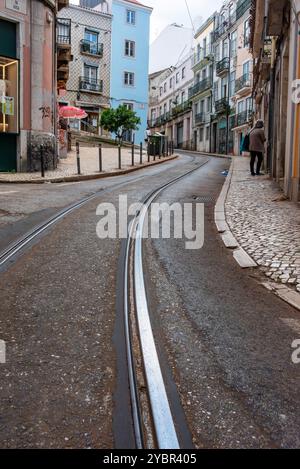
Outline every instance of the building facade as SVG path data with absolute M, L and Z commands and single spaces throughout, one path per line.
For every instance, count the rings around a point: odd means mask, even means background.
M 152 9 L 135 0 L 109 0 L 113 17 L 112 30 L 111 65 L 111 84 L 110 89 L 111 105 L 114 109 L 121 105 L 125 105 L 134 110 L 141 120 L 141 124 L 138 131 L 133 134 L 129 132 L 125 139 L 130 141 L 134 138 L 136 143 L 144 142 L 147 126 L 148 102 L 148 81 L 149 59 L 149 40 L 150 18 Z
M 65 92 L 61 92 L 59 96 L 59 104 L 79 107 L 87 112 L 87 119 L 70 121 L 70 126 L 78 130 L 100 134 L 101 130 L 99 124 L 101 111 L 110 106 L 111 33 L 112 19 L 108 3 L 102 2 L 96 10 L 84 7 L 72 5 L 60 11 L 58 16 L 58 44 L 70 42 L 73 59 L 70 65 L 70 71 Z
M 0 109 L 0 171 L 34 171 L 40 169 L 40 154 L 41 144 L 44 144 L 44 155 L 46 167 L 50 169 L 56 167 L 57 149 L 57 143 L 56 139 L 57 129 L 56 96 L 57 71 L 56 56 L 56 22 L 57 10 L 68 4 L 67 0 L 46 0 L 42 1 L 34 0 L 0 0 L 0 94 L 1 98 Z
M 192 67 L 194 78 L 194 84 L 189 90 L 189 98 L 192 102 L 193 114 L 193 134 L 194 148 L 198 151 L 211 152 L 211 127 L 212 105 L 213 69 L 214 60 L 213 47 L 214 16 L 211 16 L 200 28 L 196 33 L 195 38 L 194 50 L 192 57 Z
M 234 0 L 225 3 L 221 9 L 215 16 L 213 40 L 214 59 L 215 61 L 213 83 L 213 107 L 214 113 L 212 117 L 211 148 L 213 152 L 232 154 L 241 155 L 241 143 L 245 134 L 252 124 L 253 105 L 252 94 L 252 84 L 253 80 L 252 67 L 252 56 L 250 52 L 250 14 L 251 0 Z
M 256 104 L 256 117 L 264 119 L 267 137 L 267 152 L 265 158 L 265 167 L 270 174 L 281 186 L 286 196 L 295 201 L 300 201 L 300 185 L 299 181 L 300 169 L 300 95 L 299 91 L 300 67 L 300 1 L 276 0 L 252 1 L 251 36 L 251 45 L 255 62 L 253 91 Z
M 192 149 L 192 107 L 189 98 L 189 89 L 193 81 L 193 75 L 191 67 L 191 57 L 189 53 L 188 57 L 183 58 L 177 66 L 163 71 L 157 78 L 154 73 L 149 80 L 149 89 L 155 89 L 150 102 L 148 121 L 149 127 L 151 134 L 158 132 L 169 137 L 169 139 L 174 141 L 175 145 L 179 148 Z

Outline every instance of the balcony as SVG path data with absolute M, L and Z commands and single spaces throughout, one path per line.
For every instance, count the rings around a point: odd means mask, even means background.
M 235 93 L 240 97 L 241 97 L 250 93 L 248 92 L 251 92 L 251 81 L 250 74 L 248 73 L 244 75 L 235 81 Z
M 57 51 L 57 85 L 58 89 L 65 89 L 69 76 L 69 63 L 73 58 L 71 52 L 71 20 L 69 19 L 58 18 L 57 21 L 56 39 Z
M 172 118 L 174 118 L 182 114 L 191 110 L 192 108 L 192 103 L 188 100 L 183 103 L 173 108 L 171 112 Z
M 228 99 L 227 98 L 223 98 L 221 99 L 216 101 L 215 104 L 215 110 L 217 114 L 223 114 L 228 112 L 229 107 L 228 103 Z
M 226 74 L 229 70 L 229 62 L 230 62 L 228 57 L 226 57 L 216 63 L 216 73 L 218 77 L 220 77 Z
M 80 50 L 82 54 L 85 54 L 95 56 L 102 58 L 103 56 L 103 45 L 102 43 L 100 44 L 83 39 L 83 40 L 80 41 Z
M 209 122 L 210 117 L 210 113 L 201 112 L 195 115 L 195 124 L 198 125 L 204 124 Z
M 189 99 L 190 99 L 195 96 L 208 90 L 212 87 L 212 79 L 213 78 L 209 77 L 197 83 L 192 87 L 189 90 Z
M 195 53 L 192 58 L 192 67 L 194 71 L 194 72 L 201 69 L 209 64 L 213 59 L 213 52 L 212 45 L 210 44 L 209 43 L 205 49 L 201 48 L 200 53 Z
M 236 21 L 242 17 L 251 7 L 251 0 L 238 0 L 236 8 Z
M 238 127 L 249 124 L 250 121 L 252 117 L 253 113 L 251 110 L 246 110 L 233 116 L 233 121 L 231 127 L 233 128 Z
M 281 34 L 283 27 L 283 20 L 286 2 L 286 0 L 269 0 L 268 4 L 267 21 L 267 35 L 272 36 L 278 36 Z
M 69 6 L 69 0 L 58 0 L 57 3 L 57 10 L 59 11 L 63 8 L 65 8 Z
M 87 92 L 98 93 L 98 94 L 103 92 L 103 80 L 99 80 L 91 78 L 85 77 L 80 77 L 79 82 L 79 90 L 82 91 Z

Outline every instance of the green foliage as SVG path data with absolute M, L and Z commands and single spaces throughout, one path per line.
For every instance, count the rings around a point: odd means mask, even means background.
M 103 128 L 108 131 L 115 134 L 118 139 L 122 141 L 127 131 L 131 131 L 138 130 L 139 126 L 141 122 L 140 118 L 137 116 L 135 112 L 123 105 L 122 105 L 115 109 L 110 108 L 102 112 L 100 123 Z

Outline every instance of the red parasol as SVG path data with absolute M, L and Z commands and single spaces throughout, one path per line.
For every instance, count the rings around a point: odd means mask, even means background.
M 71 106 L 61 106 L 59 110 L 59 116 L 63 118 L 80 119 L 87 117 L 87 113 L 83 110 L 79 108 Z

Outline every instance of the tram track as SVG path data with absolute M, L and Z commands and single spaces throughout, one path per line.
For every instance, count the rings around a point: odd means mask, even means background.
M 152 329 L 143 269 L 143 255 L 142 244 L 144 223 L 152 202 L 168 188 L 199 169 L 209 162 L 209 158 L 203 162 L 195 164 L 193 168 L 168 181 L 149 193 L 141 202 L 144 207 L 134 217 L 130 224 L 124 257 L 123 300 L 123 315 L 127 361 L 127 369 L 130 392 L 131 413 L 135 444 L 136 448 L 146 448 L 145 440 L 149 440 L 145 434 L 145 426 L 143 422 L 138 379 L 136 375 L 135 354 L 132 339 L 132 311 L 134 310 L 136 325 L 136 329 L 142 361 L 142 372 L 145 378 L 146 388 L 153 433 L 151 440 L 155 442 L 155 446 L 160 449 L 180 449 L 180 440 L 168 396 Z M 0 269 L 16 259 L 18 255 L 22 255 L 31 244 L 50 228 L 63 219 L 92 200 L 143 179 L 148 175 L 143 175 L 133 179 L 104 188 L 70 205 L 33 229 L 0 253 Z M 189 156 L 190 160 L 187 164 L 193 164 L 198 158 Z M 133 291 L 133 302 L 130 296 L 130 287 Z

